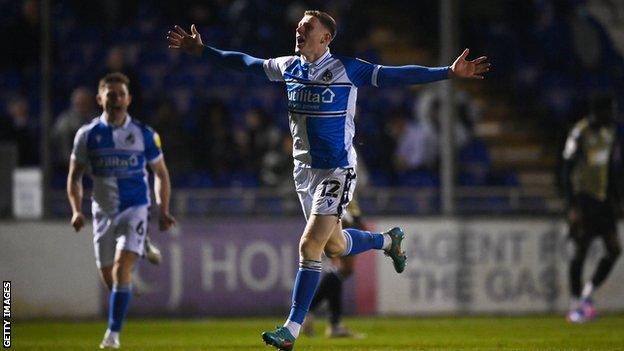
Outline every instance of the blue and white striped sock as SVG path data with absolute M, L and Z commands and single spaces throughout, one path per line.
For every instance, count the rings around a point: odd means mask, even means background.
M 300 267 L 296 277 L 293 292 L 292 305 L 288 319 L 284 325 L 290 331 L 293 336 L 298 337 L 301 326 L 309 309 L 311 303 L 319 283 L 322 267 L 321 261 L 309 260 L 304 260 L 300 262 Z
M 109 325 L 108 329 L 113 332 L 120 332 L 125 318 L 131 297 L 131 284 L 114 284 L 111 293 L 109 303 Z
M 373 249 L 381 250 L 384 246 L 384 235 L 381 233 L 376 233 L 351 228 L 342 230 L 346 241 L 346 249 L 342 256 L 354 255 Z

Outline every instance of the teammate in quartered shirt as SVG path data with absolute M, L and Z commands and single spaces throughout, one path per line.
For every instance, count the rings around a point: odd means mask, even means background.
M 83 196 L 82 175 L 88 171 L 93 181 L 92 208 L 95 258 L 103 281 L 111 292 L 109 303 L 109 324 L 99 348 L 118 348 L 120 332 L 131 297 L 132 272 L 137 258 L 143 256 L 147 231 L 150 196 L 147 166 L 154 172 L 155 197 L 160 210 L 159 224 L 162 231 L 175 224 L 175 220 L 169 213 L 170 184 L 168 172 L 161 149 L 159 136 L 154 130 L 130 117 L 126 111 L 132 99 L 128 90 L 129 79 L 121 73 L 110 73 L 99 81 L 97 101 L 103 110 L 102 114 L 80 128 L 76 134 L 70 162 L 67 187 L 69 201 L 73 212 L 71 223 L 77 232 L 86 224 L 81 205 Z

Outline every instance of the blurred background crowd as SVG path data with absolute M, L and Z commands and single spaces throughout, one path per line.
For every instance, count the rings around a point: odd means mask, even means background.
M 453 57 L 438 57 L 439 3 L 433 0 L 383 2 L 362 0 L 322 1 L 233 0 L 156 2 L 141 0 L 91 1 L 53 1 L 53 103 L 54 187 L 63 189 L 73 136 L 79 127 L 101 113 L 95 101 L 97 80 L 109 71 L 121 71 L 131 78 L 131 116 L 152 126 L 161 136 L 174 188 L 290 187 L 292 164 L 284 86 L 266 80 L 225 70 L 167 48 L 165 33 L 176 23 L 186 28 L 195 22 L 205 43 L 219 48 L 242 51 L 263 58 L 291 55 L 294 47 L 294 30 L 305 9 L 322 9 L 334 15 L 338 23 L 338 36 L 331 46 L 332 51 L 382 64 L 449 65 Z M 493 68 L 484 82 L 457 82 L 455 98 L 459 107 L 454 129 L 457 157 L 457 184 L 461 186 L 556 187 L 560 149 L 570 125 L 587 113 L 587 98 L 592 91 L 614 91 L 624 107 L 624 2 L 615 0 L 480 0 L 460 3 L 459 44 L 490 58 Z M 440 98 L 435 84 L 405 88 L 359 88 L 356 143 L 360 161 L 365 166 L 370 187 L 437 187 L 440 143 L 439 122 Z M 19 166 L 39 165 L 40 117 L 40 14 L 37 0 L 14 1 L 0 0 L 1 31 L 5 44 L 0 60 L 0 141 L 13 141 L 19 148 Z

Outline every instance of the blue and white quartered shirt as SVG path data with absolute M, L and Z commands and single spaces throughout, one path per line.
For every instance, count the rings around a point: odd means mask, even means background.
M 415 65 L 397 66 L 376 65 L 357 59 L 330 54 L 329 49 L 314 62 L 307 62 L 303 56 L 287 56 L 264 60 L 239 52 L 221 50 L 205 45 L 201 56 L 212 62 L 228 68 L 263 76 L 267 76 L 272 81 L 286 81 L 291 132 L 294 140 L 294 154 L 295 164 L 301 167 L 327 169 L 342 167 L 354 167 L 356 163 L 356 156 L 352 143 L 355 130 L 354 119 L 357 88 L 364 85 L 383 86 L 420 84 L 442 80 L 449 78 L 450 67 L 428 67 Z
M 95 210 L 101 210 L 108 214 L 115 214 L 130 207 L 150 204 L 150 196 L 148 176 L 146 164 L 157 162 L 162 156 L 160 141 L 158 134 L 149 127 L 126 116 L 126 122 L 121 127 L 113 127 L 106 121 L 105 116 L 101 115 L 79 129 L 75 136 L 74 145 L 71 157 L 79 163 L 87 165 L 93 179 L 93 194 L 92 199 Z
M 285 81 L 287 90 L 289 121 L 294 145 L 293 156 L 297 166 L 323 169 L 356 167 L 356 153 L 353 146 L 353 138 L 355 133 L 354 118 L 356 110 L 357 88 L 366 85 L 377 86 L 377 74 L 381 66 L 357 59 L 331 54 L 329 50 L 314 62 L 307 62 L 303 56 L 286 56 L 265 60 L 263 66 L 267 77 L 273 81 Z

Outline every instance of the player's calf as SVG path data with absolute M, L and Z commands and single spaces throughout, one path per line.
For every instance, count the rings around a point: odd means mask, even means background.
M 346 249 L 345 243 L 338 242 L 334 241 L 327 241 L 329 242 L 325 245 L 324 252 L 325 256 L 329 258 L 337 258 L 342 256 Z

